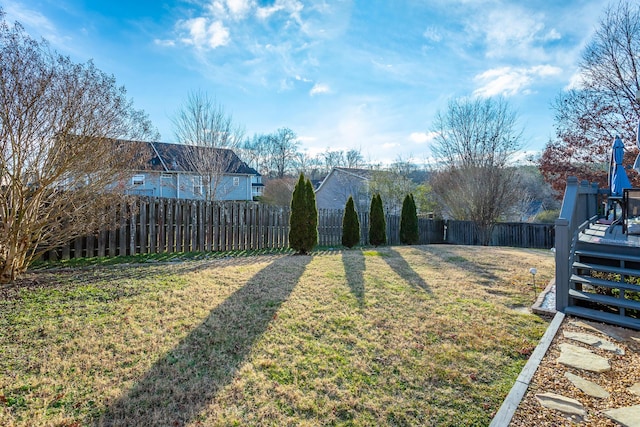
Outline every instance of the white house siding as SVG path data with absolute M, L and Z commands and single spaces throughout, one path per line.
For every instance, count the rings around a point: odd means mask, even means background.
M 125 183 L 126 193 L 131 194 L 145 196 L 186 199 L 194 199 L 201 200 L 205 197 L 203 188 L 203 193 L 199 193 L 194 192 L 194 179 L 196 175 L 184 173 L 173 173 L 150 171 L 145 171 L 134 174 L 137 175 L 144 175 L 144 184 L 134 185 L 131 178 Z M 252 191 L 251 175 L 224 175 L 222 181 L 216 191 L 216 200 L 227 200 L 231 201 L 244 200 L 253 200 Z M 234 177 L 238 179 L 238 186 L 233 185 L 234 181 Z

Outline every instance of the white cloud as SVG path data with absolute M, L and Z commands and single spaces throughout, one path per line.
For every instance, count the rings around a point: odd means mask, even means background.
M 17 21 L 26 28 L 29 33 L 33 35 L 34 33 L 38 34 L 50 42 L 52 45 L 65 50 L 75 50 L 71 43 L 72 39 L 62 34 L 53 22 L 39 11 L 34 9 L 30 9 L 16 2 L 10 2 L 0 5 L 6 14 L 6 21 L 11 24 Z
M 442 39 L 443 38 L 441 33 L 437 28 L 433 27 L 429 27 L 423 32 L 423 37 L 430 41 L 435 43 L 439 43 Z
M 277 12 L 284 11 L 288 13 L 299 21 L 300 17 L 299 15 L 302 10 L 304 6 L 300 1 L 296 0 L 276 0 L 273 5 L 265 7 L 258 7 L 256 12 L 256 16 L 261 19 L 267 19 Z
M 162 47 L 171 47 L 175 46 L 175 41 L 170 39 L 154 39 L 154 44 L 155 44 Z
M 198 48 L 209 48 L 213 49 L 228 44 L 230 40 L 230 34 L 228 30 L 221 21 L 216 21 L 209 23 L 207 18 L 203 17 L 200 17 L 178 22 L 178 26 L 188 32 L 188 36 L 182 37 L 181 41 L 186 44 L 192 45 Z
M 239 17 L 243 17 L 247 15 L 250 10 L 252 6 L 253 2 L 249 0 L 226 0 L 226 4 L 229 11 L 233 16 Z
M 584 83 L 584 79 L 582 75 L 578 72 L 576 72 L 570 77 L 569 82 L 563 89 L 565 90 L 578 89 L 582 88 Z
M 52 22 L 40 12 L 36 10 L 26 8 L 19 4 L 14 2 L 8 2 L 8 4 L 3 5 L 4 11 L 7 15 L 6 17 L 8 22 L 18 21 L 23 25 L 36 28 L 45 33 L 55 32 L 56 29 Z
M 470 25 L 473 30 L 483 32 L 487 48 L 486 56 L 492 58 L 515 57 L 540 61 L 549 59 L 545 48 L 545 43 L 562 39 L 561 33 L 555 28 L 548 28 L 545 24 L 547 17 L 542 13 L 535 13 L 522 7 L 514 5 L 509 7 L 503 7 L 494 10 Z
M 437 132 L 427 132 L 429 133 L 421 132 L 414 132 L 409 135 L 409 140 L 417 144 L 424 144 L 434 140 L 437 135 Z
M 531 93 L 530 87 L 534 82 L 534 80 L 558 75 L 563 71 L 560 68 L 548 65 L 540 65 L 527 68 L 501 67 L 488 70 L 474 77 L 474 79 L 480 86 L 474 92 L 474 96 L 489 97 L 498 95 L 509 96 L 513 96 L 521 93 L 526 94 Z
M 247 16 L 255 5 L 254 0 L 214 0 L 206 7 L 211 15 L 220 19 L 232 18 L 237 19 L 242 19 Z
M 309 94 L 312 96 L 319 94 L 329 93 L 330 91 L 330 87 L 326 84 L 320 83 L 316 83 L 310 91 Z

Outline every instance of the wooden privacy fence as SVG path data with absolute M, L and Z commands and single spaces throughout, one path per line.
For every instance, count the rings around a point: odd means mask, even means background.
M 56 250 L 55 255 L 64 258 L 129 255 L 151 253 L 201 251 L 220 251 L 274 248 L 284 248 L 288 246 L 289 210 L 255 203 L 229 202 L 214 202 L 153 198 L 142 198 L 116 207 L 104 214 L 103 226 L 100 231 L 94 235 L 77 238 L 65 246 Z
M 93 235 L 77 238 L 62 247 L 52 251 L 45 258 L 63 258 L 95 257 L 172 252 L 250 250 L 288 247 L 289 209 L 248 202 L 214 202 L 153 198 L 141 198 L 112 208 L 103 215 L 101 230 Z M 553 246 L 553 225 L 518 223 L 498 224 L 493 233 L 491 245 L 549 248 Z M 420 218 L 419 223 L 419 244 L 446 243 L 471 245 L 476 244 L 472 223 L 461 221 L 446 221 Z M 318 211 L 318 243 L 322 246 L 341 246 L 343 210 L 322 210 Z M 386 215 L 388 244 L 399 244 L 400 216 Z M 369 223 L 368 213 L 360 213 L 361 245 L 367 244 Z
M 322 246 L 341 246 L 342 238 L 342 222 L 344 210 L 320 209 L 318 212 L 318 243 Z M 444 221 L 440 220 L 418 219 L 419 233 L 419 244 L 444 243 Z M 387 243 L 391 245 L 395 245 L 400 244 L 399 236 L 400 224 L 400 216 L 396 215 L 386 215 Z M 358 213 L 360 225 L 360 245 L 368 244 L 369 224 L 369 212 L 364 213 Z
M 506 246 L 530 248 L 552 248 L 555 243 L 555 228 L 554 224 L 529 223 L 498 223 L 493 228 L 489 245 L 492 246 Z M 448 220 L 446 223 L 446 234 L 445 239 L 446 243 L 465 245 L 477 245 L 481 244 L 476 235 L 475 223 L 468 221 L 462 221 Z

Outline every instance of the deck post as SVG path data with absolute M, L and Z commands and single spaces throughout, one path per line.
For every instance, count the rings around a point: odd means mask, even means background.
M 569 275 L 571 266 L 569 265 L 570 239 L 569 220 L 564 218 L 558 218 L 555 222 L 555 248 L 556 272 L 555 276 L 556 296 L 556 310 L 562 313 L 568 304 L 569 284 Z

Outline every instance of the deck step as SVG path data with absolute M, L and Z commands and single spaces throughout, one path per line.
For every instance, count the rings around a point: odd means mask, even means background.
M 600 304 L 625 308 L 625 309 L 640 310 L 640 302 L 638 301 L 620 298 L 606 295 L 602 295 L 589 292 L 580 291 L 573 289 L 569 289 L 569 297 Z
M 601 272 L 640 277 L 640 270 L 633 269 L 629 269 L 598 264 L 596 263 L 592 263 L 574 262 L 573 265 L 574 268 L 581 269 L 592 270 Z
M 640 319 L 636 319 L 614 314 L 582 307 L 573 306 L 569 306 L 564 309 L 565 314 L 576 316 L 593 320 L 617 325 L 637 330 L 640 330 Z
M 575 283 L 579 283 L 594 286 L 598 286 L 610 288 L 615 289 L 621 289 L 631 291 L 640 292 L 640 285 L 636 285 L 623 282 L 611 281 L 603 279 L 574 274 L 571 275 L 570 282 Z
M 635 262 L 640 263 L 640 256 L 638 256 L 627 254 L 621 254 L 614 251 L 596 251 L 581 249 L 577 249 L 574 254 L 578 257 L 587 257 L 594 258 L 611 259 L 620 261 L 624 261 Z M 624 248 L 628 251 L 630 248 Z

